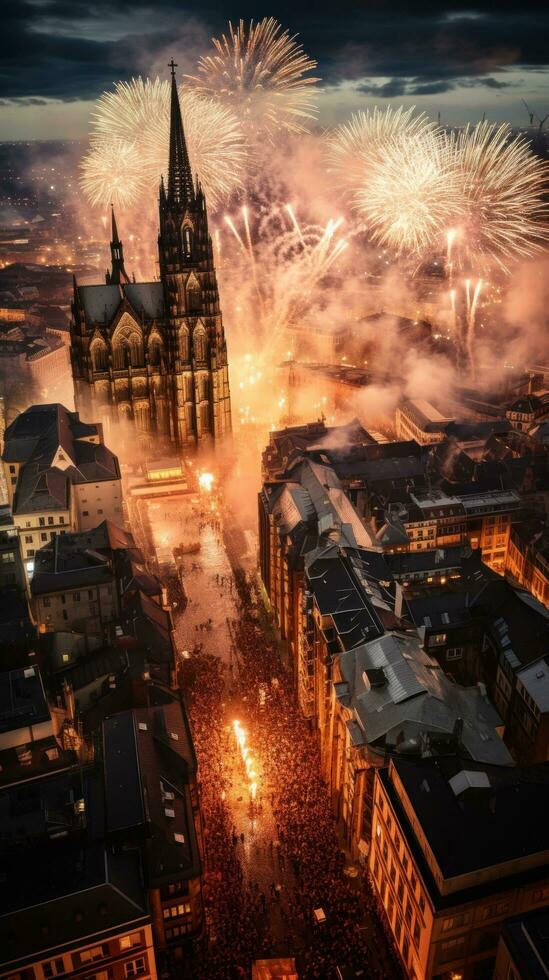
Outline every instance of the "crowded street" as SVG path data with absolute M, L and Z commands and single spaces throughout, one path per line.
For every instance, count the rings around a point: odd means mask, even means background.
M 325 785 L 321 778 L 317 739 L 299 713 L 288 667 L 253 578 L 243 573 L 231 545 L 235 537 L 224 533 L 221 504 L 212 495 L 163 504 L 150 517 L 156 544 L 163 544 L 168 534 L 188 548 L 179 561 L 186 600 L 173 609 L 179 657 L 179 682 L 189 710 L 198 762 L 206 857 L 204 892 L 206 926 L 203 938 L 195 946 L 189 976 L 200 978 L 249 978 L 254 960 L 293 956 L 299 977 L 314 978 L 349 976 L 377 979 L 401 976 L 371 899 L 365 872 L 349 866 L 339 845 Z

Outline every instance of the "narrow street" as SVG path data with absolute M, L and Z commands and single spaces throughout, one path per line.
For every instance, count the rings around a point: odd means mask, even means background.
M 189 708 L 198 761 L 207 861 L 204 883 L 207 934 L 197 947 L 189 976 L 200 978 L 249 978 L 254 959 L 285 956 L 295 957 L 300 978 L 338 977 L 337 968 L 351 968 L 365 978 L 396 978 L 400 976 L 376 916 L 363 875 L 351 879 L 345 873 L 345 860 L 337 842 L 327 791 L 321 779 L 317 743 L 297 708 L 289 676 L 253 591 L 240 574 L 231 568 L 225 546 L 220 514 L 213 501 L 188 500 L 168 503 L 151 516 L 156 542 L 169 535 L 189 540 L 193 535 L 200 546 L 182 558 L 188 607 L 174 617 L 180 661 L 180 683 Z

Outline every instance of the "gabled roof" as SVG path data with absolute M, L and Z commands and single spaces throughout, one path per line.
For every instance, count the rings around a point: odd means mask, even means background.
M 124 298 L 128 301 L 131 307 L 139 319 L 152 320 L 161 318 L 165 314 L 163 284 L 158 281 L 139 283 L 125 283 L 118 285 L 89 285 L 77 287 L 77 292 L 88 323 L 107 325 L 111 323 Z

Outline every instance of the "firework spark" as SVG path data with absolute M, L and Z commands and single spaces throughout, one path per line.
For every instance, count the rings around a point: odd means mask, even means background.
M 319 80 L 308 73 L 316 67 L 316 62 L 310 59 L 293 37 L 272 17 L 265 17 L 255 25 L 253 21 L 246 25 L 242 19 L 236 28 L 229 22 L 228 33 L 213 39 L 214 53 L 201 57 L 198 63 L 196 76 L 187 76 L 203 95 L 219 99 L 245 121 L 246 129 L 255 136 L 262 135 L 272 139 L 281 128 L 297 133 L 305 131 L 310 121 L 316 119 L 316 108 L 311 100 L 310 89 Z
M 91 149 L 82 162 L 82 185 L 92 204 L 109 204 L 117 187 L 121 206 L 127 206 L 135 202 L 144 192 L 156 193 L 161 173 L 166 171 L 168 161 L 170 84 L 166 81 L 135 78 L 128 82 L 117 83 L 113 92 L 104 93 L 99 99 L 92 118 Z M 236 189 L 242 187 L 246 156 L 244 137 L 239 123 L 229 109 L 201 96 L 188 88 L 182 88 L 179 93 L 182 113 L 191 163 L 205 191 L 209 207 L 213 210 Z M 113 183 L 109 184 L 109 168 L 116 153 L 122 157 L 124 147 L 130 147 L 142 178 L 137 183 L 133 176 L 135 168 L 128 168 L 128 186 L 124 188 L 124 167 L 113 168 Z
M 494 262 L 508 272 L 510 263 L 529 256 L 540 250 L 549 237 L 548 207 L 543 198 L 549 175 L 549 165 L 532 153 L 528 143 L 520 137 L 513 137 L 508 126 L 483 122 L 473 127 L 468 126 L 452 138 L 450 146 L 453 165 L 460 188 L 456 218 L 456 250 L 461 266 L 473 267 L 479 263 L 489 264 Z

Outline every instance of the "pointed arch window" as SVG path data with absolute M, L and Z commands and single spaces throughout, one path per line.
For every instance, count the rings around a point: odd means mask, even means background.
M 190 313 L 195 313 L 200 311 L 201 305 L 201 294 L 199 286 L 194 283 L 187 287 L 187 308 Z
M 189 362 L 189 332 L 186 326 L 182 325 L 179 331 L 179 351 L 181 360 L 185 362 Z
M 155 336 L 149 341 L 149 362 L 151 366 L 159 366 L 161 365 L 163 349 L 162 348 L 162 344 L 159 338 Z
M 98 341 L 93 344 L 91 350 L 92 364 L 94 371 L 101 372 L 106 371 L 108 367 L 108 355 L 106 346 Z
M 183 227 L 183 250 L 184 258 L 190 259 L 192 254 L 192 229 L 188 226 Z
M 200 326 L 195 331 L 193 337 L 194 356 L 196 361 L 205 361 L 207 356 L 207 340 L 204 328 Z

